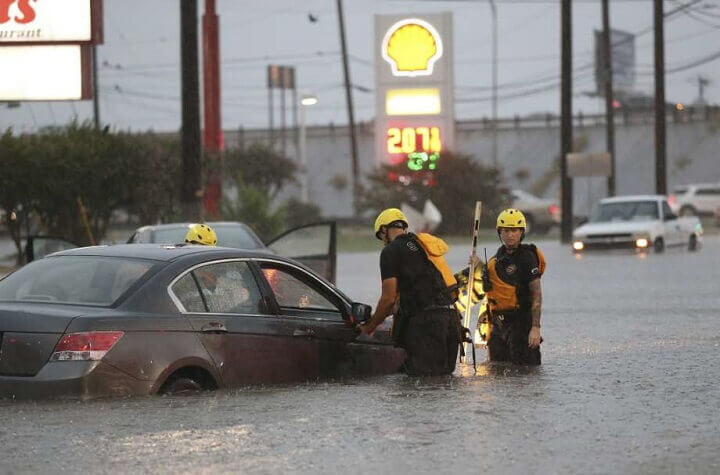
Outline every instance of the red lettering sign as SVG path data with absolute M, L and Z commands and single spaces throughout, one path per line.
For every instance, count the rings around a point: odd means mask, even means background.
M 8 23 L 11 19 L 20 24 L 24 24 L 31 23 L 36 17 L 36 13 L 34 7 L 30 4 L 38 0 L 0 0 L 0 24 Z M 15 15 L 12 19 L 10 16 L 11 7 L 16 4 L 21 16 Z

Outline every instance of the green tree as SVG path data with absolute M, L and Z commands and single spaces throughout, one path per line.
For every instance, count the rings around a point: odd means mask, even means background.
M 442 221 L 438 233 L 461 233 L 470 232 L 474 215 L 475 201 L 483 201 L 483 224 L 490 225 L 504 203 L 509 201 L 508 191 L 498 170 L 484 165 L 467 155 L 444 152 L 437 168 L 431 175 L 413 175 L 404 164 L 393 166 L 382 166 L 368 175 L 369 184 L 363 192 L 362 209 L 376 213 L 387 207 L 398 207 L 404 202 L 421 209 L 426 199 L 431 200 L 442 214 Z M 402 177 L 410 177 L 410 182 Z

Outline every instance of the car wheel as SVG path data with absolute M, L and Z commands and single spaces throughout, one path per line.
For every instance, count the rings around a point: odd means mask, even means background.
M 656 238 L 653 245 L 654 251 L 656 253 L 660 253 L 664 252 L 665 244 L 664 246 L 664 241 L 662 238 L 658 237 L 659 238 Z
M 194 394 L 206 390 L 213 390 L 217 387 L 211 376 L 200 369 L 186 368 L 175 373 L 168 378 L 159 391 L 160 394 L 181 395 L 185 395 Z
M 697 251 L 698 247 L 698 243 L 696 234 L 691 234 L 689 238 L 688 249 L 688 250 L 692 252 Z
M 683 216 L 694 216 L 698 215 L 696 210 L 693 206 L 687 205 L 683 206 L 680 210 L 680 215 Z

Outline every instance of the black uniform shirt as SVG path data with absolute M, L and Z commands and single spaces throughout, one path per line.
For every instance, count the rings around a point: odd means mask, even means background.
M 442 282 L 442 277 L 439 272 L 429 260 L 424 250 L 411 233 L 408 233 L 397 237 L 381 251 L 380 259 L 381 279 L 396 278 L 398 282 L 398 291 L 400 295 L 400 304 L 403 311 L 412 313 L 433 305 L 446 305 L 452 302 L 445 294 L 445 283 L 439 284 L 438 279 Z
M 530 282 L 541 277 L 538 258 L 534 246 L 522 244 L 517 250 L 512 253 L 507 252 L 505 246 L 501 246 L 498 250 L 496 256 L 497 261 L 495 267 L 499 278 L 504 281 L 518 288 L 518 298 L 521 309 L 528 309 L 530 304 L 529 287 Z

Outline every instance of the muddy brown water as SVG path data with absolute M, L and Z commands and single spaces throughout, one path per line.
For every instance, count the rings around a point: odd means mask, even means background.
M 183 397 L 152 397 L 84 402 L 67 401 L 33 402 L 0 401 L 0 473 L 26 473 L 55 471 L 195 473 L 239 472 L 246 473 L 398 473 L 478 473 L 486 470 L 502 473 L 720 473 L 720 237 L 710 237 L 699 254 L 673 250 L 661 255 L 601 254 L 576 257 L 556 242 L 540 243 L 549 263 L 544 279 L 543 366 L 535 369 L 483 364 L 475 375 L 469 367 L 460 367 L 452 377 L 412 379 L 402 375 L 275 387 L 255 387 Z M 374 305 L 380 288 L 376 253 L 342 254 L 339 261 L 339 286 L 357 299 Z M 454 248 L 449 259 L 454 268 L 461 266 L 468 251 Z M 489 253 L 497 245 L 487 243 Z

